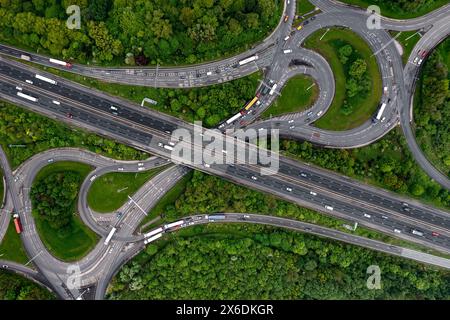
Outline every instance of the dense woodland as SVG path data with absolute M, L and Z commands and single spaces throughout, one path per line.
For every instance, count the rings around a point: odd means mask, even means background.
M 450 80 L 450 39 L 447 39 L 434 51 L 425 64 L 421 78 L 421 82 L 418 88 L 418 100 L 415 106 L 415 112 L 414 119 L 417 126 L 416 134 L 423 150 L 438 167 L 446 174 L 450 177 Z
M 109 63 L 114 62 L 130 64 L 185 63 L 195 63 L 200 61 L 213 59 L 244 50 L 257 41 L 263 39 L 277 24 L 281 15 L 282 6 L 280 0 L 187 0 L 177 1 L 153 0 L 0 0 L 0 40 L 47 52 L 55 56 L 86 62 Z M 81 9 L 81 29 L 69 30 L 66 26 L 66 8 L 71 5 L 78 5 Z
M 371 86 L 371 81 L 369 78 L 367 70 L 367 64 L 350 44 L 346 44 L 342 41 L 336 41 L 335 45 L 339 47 L 338 51 L 339 59 L 343 66 L 346 78 L 345 88 L 346 90 L 346 98 L 340 111 L 345 115 L 349 115 L 354 111 L 355 105 L 359 105 L 355 100 L 360 100 L 365 98 Z
M 4 271 L 0 271 L 0 300 L 46 300 L 55 299 L 54 295 L 44 288 L 27 279 L 9 272 Z
M 72 129 L 62 124 L 50 119 L 4 102 L 0 102 L 0 142 L 8 156 L 12 166 L 15 167 L 30 157 L 35 154 L 51 148 L 64 147 L 82 147 L 114 158 L 125 159 L 143 159 L 147 157 L 146 154 L 124 145 L 83 131 Z
M 178 236 L 166 236 L 167 244 L 157 243 L 149 245 L 144 253 L 123 268 L 114 281 L 108 297 L 112 299 L 450 299 L 450 274 L 436 271 L 417 264 L 358 247 L 325 240 L 303 234 L 259 227 L 257 233 L 249 233 L 240 237 L 229 234 L 216 237 L 209 235 L 185 238 Z M 366 285 L 368 277 L 367 268 L 371 265 L 378 265 L 381 271 L 381 290 L 369 290 Z M 244 226 L 233 225 L 236 232 Z
M 78 192 L 82 182 L 82 176 L 77 172 L 65 171 L 67 172 L 56 172 L 44 177 L 36 182 L 33 186 L 30 193 L 33 207 L 42 219 L 48 222 L 51 228 L 61 231 L 66 228 L 70 228 L 70 221 L 71 223 L 73 213 L 76 212 L 76 203 Z
M 281 149 L 291 155 L 300 159 L 349 176 L 358 178 L 367 182 L 378 185 L 387 189 L 419 198 L 441 206 L 450 207 L 450 193 L 431 180 L 418 166 L 409 151 L 405 141 L 399 129 L 395 129 L 378 142 L 365 147 L 356 149 L 330 149 L 314 146 L 310 143 L 286 140 L 282 142 Z

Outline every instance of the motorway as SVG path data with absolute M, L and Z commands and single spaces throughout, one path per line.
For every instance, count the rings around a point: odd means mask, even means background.
M 420 48 L 432 49 L 448 34 L 448 5 L 427 15 L 427 19 L 420 18 L 402 21 L 383 19 L 383 23 L 390 24 L 393 30 L 415 30 L 419 27 L 428 30 L 416 47 L 404 71 L 400 56 L 388 33 L 383 30 L 368 30 L 364 26 L 368 18 L 364 11 L 352 9 L 333 1 L 313 1 L 323 12 L 300 31 L 293 34 L 287 47 L 281 40 L 287 34 L 291 34 L 290 26 L 295 6 L 293 1 L 286 9 L 290 16 L 289 24 L 281 23 L 271 36 L 251 51 L 223 61 L 196 66 L 153 70 L 109 69 L 93 68 L 75 65 L 70 71 L 113 82 L 164 87 L 192 87 L 219 83 L 250 74 L 263 66 L 268 71 L 264 82 L 275 80 L 282 87 L 290 77 L 300 73 L 311 74 L 318 84 L 321 92 L 320 98 L 309 112 L 327 111 L 334 95 L 334 79 L 328 63 L 316 53 L 300 47 L 308 35 L 325 27 L 344 25 L 358 32 L 374 50 L 383 78 L 383 84 L 390 88 L 388 94 L 393 102 L 388 107 L 386 124 L 373 124 L 370 120 L 359 128 L 341 133 L 320 130 L 310 125 L 317 117 L 307 120 L 307 113 L 281 117 L 252 125 L 258 128 L 280 128 L 282 135 L 306 140 L 331 147 L 352 147 L 365 145 L 379 139 L 400 121 L 414 155 L 418 160 L 422 154 L 415 141 L 410 127 L 412 98 L 417 70 L 412 61 Z M 237 183 L 272 194 L 303 206 L 337 217 L 362 224 L 367 227 L 444 252 L 450 252 L 450 229 L 449 212 L 436 209 L 333 173 L 281 157 L 280 172 L 269 176 L 260 175 L 261 165 L 205 165 L 188 163 L 188 167 L 217 175 Z M 193 130 L 191 126 L 178 119 L 150 110 L 6 59 L 0 58 L 0 98 L 56 119 L 100 134 L 161 157 L 173 160 L 172 154 L 157 144 L 168 144 L 171 132 L 178 128 Z M 80 262 L 85 287 L 100 281 L 97 299 L 108 283 L 99 279 L 99 274 L 112 275 L 123 262 L 138 252 L 141 236 L 132 234 L 145 214 L 139 208 L 147 210 L 189 170 L 177 165 L 159 174 L 134 196 L 137 205 L 129 201 L 121 210 L 130 213 L 117 220 L 113 214 L 105 220 L 88 208 L 85 199 L 90 183 L 86 179 L 80 193 L 79 212 L 84 222 L 103 238 L 112 225 L 117 225 L 119 230 L 109 250 L 100 242 L 92 252 Z M 58 161 L 71 159 L 91 164 L 97 169 L 91 176 L 117 171 L 118 166 L 125 166 L 130 173 L 137 169 L 136 164 L 118 163 L 74 150 L 60 151 L 41 154 L 27 161 L 13 173 L 8 167 L 6 157 L 0 153 L 8 187 L 7 208 L 15 208 L 24 222 L 24 232 L 22 236 L 27 253 L 34 258 L 39 270 L 56 288 L 59 296 L 74 299 L 81 292 L 60 287 L 67 278 L 67 265 L 51 256 L 45 249 L 37 234 L 31 214 L 31 207 L 28 192 L 35 175 L 51 159 Z M 418 163 L 444 187 L 448 182 L 425 158 Z M 232 68 L 238 60 L 255 53 L 260 56 L 256 63 L 239 68 Z M 262 106 L 254 116 L 249 115 L 245 122 L 250 123 L 274 101 L 274 95 L 261 98 Z M 292 67 L 288 56 L 282 52 L 286 48 L 292 48 L 294 58 L 303 61 L 303 66 Z M 37 103 L 18 98 L 16 86 L 23 87 L 23 92 L 38 98 Z M 58 84 L 54 85 L 33 78 L 36 72 L 57 80 Z M 12 56 L 20 55 L 21 51 L 0 45 L 0 53 Z M 166 160 L 151 158 L 146 169 L 166 164 Z M 48 65 L 48 58 L 33 55 L 34 62 Z M 6 222 L 4 213 L 0 218 L 0 236 Z M 192 148 L 200 153 L 205 146 L 193 143 Z M 111 114 L 110 105 L 119 107 L 118 115 Z M 211 76 L 206 75 L 207 70 L 223 70 Z M 412 235 L 412 229 L 423 231 L 423 236 Z M 33 79 L 33 85 L 24 82 Z M 240 145 L 250 146 L 241 141 Z

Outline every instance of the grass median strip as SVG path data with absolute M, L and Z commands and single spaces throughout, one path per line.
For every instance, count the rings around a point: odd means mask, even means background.
M 107 213 L 112 212 L 118 209 L 128 200 L 128 196 L 132 196 L 137 191 L 148 181 L 166 168 L 168 167 L 166 166 L 139 173 L 124 173 L 114 172 L 106 174 L 96 179 L 93 183 L 88 193 L 87 199 L 89 207 L 93 210 L 100 213 Z

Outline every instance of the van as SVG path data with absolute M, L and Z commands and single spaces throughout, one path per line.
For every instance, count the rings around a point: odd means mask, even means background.
M 412 232 L 412 234 L 419 236 L 423 236 L 423 232 L 413 229 Z

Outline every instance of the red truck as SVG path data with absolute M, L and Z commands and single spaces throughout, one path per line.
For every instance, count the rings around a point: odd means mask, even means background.
M 19 234 L 22 233 L 23 230 L 19 215 L 16 212 L 13 216 L 16 232 Z

